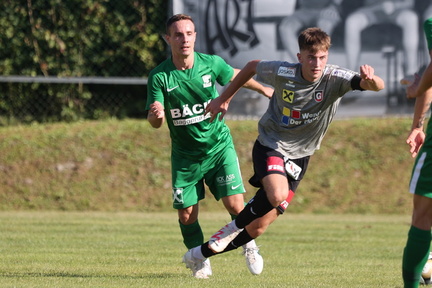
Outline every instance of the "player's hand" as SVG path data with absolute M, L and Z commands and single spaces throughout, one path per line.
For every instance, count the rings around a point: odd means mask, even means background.
M 227 111 L 229 105 L 230 104 L 226 102 L 221 100 L 221 97 L 217 97 L 210 102 L 205 109 L 205 113 L 204 115 L 210 114 L 211 118 L 210 117 L 210 122 L 213 122 L 216 117 L 220 113 L 219 117 L 219 121 L 223 121 L 222 120 Z
M 271 87 L 264 86 L 262 95 L 263 95 L 268 98 L 270 98 L 268 99 L 272 98 L 274 91 L 275 90 Z
M 415 158 L 424 142 L 425 138 L 425 134 L 422 129 L 417 128 L 412 130 L 407 139 L 406 142 L 410 147 L 409 153 L 410 152 L 412 157 Z
M 360 77 L 365 80 L 368 81 L 369 81 L 373 80 L 374 74 L 374 68 L 371 66 L 366 64 L 361 66 L 360 67 Z
M 408 99 L 411 99 L 417 97 L 416 92 L 421 78 L 417 73 L 414 75 L 414 79 L 412 82 L 406 89 L 406 95 Z
M 165 115 L 164 109 L 162 104 L 160 102 L 156 101 L 155 102 L 149 105 L 149 113 L 156 118 L 159 119 L 163 118 Z

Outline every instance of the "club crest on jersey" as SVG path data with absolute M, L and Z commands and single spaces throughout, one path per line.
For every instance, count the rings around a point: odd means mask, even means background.
M 288 67 L 280 66 L 277 73 L 278 76 L 291 77 L 295 77 L 296 72 L 296 68 L 294 67 Z
M 182 204 L 184 203 L 183 194 L 183 188 L 173 188 L 173 191 L 172 196 L 174 204 Z
M 204 75 L 202 76 L 203 84 L 203 88 L 207 88 L 212 86 L 211 77 L 211 75 Z
M 282 98 L 285 102 L 292 103 L 293 103 L 294 99 L 294 92 L 290 90 L 284 89 L 282 94 Z
M 322 101 L 324 97 L 324 95 L 323 90 L 316 90 L 318 91 L 314 91 L 314 100 L 317 102 L 322 102 Z

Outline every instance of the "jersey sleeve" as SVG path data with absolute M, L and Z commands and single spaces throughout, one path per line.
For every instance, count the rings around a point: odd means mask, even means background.
M 333 79 L 329 82 L 336 87 L 340 87 L 338 89 L 338 94 L 341 96 L 350 91 L 353 90 L 353 83 L 355 87 L 355 82 L 360 78 L 356 72 L 348 69 L 342 68 L 338 66 L 334 65 L 330 65 L 330 78 Z M 357 90 L 362 90 L 358 84 Z
M 234 74 L 234 70 L 233 67 L 226 63 L 226 61 L 219 56 L 215 55 L 213 55 L 213 70 L 216 76 L 216 80 L 220 85 L 224 86 L 228 83 L 229 83 L 232 78 Z
M 163 82 L 159 74 L 150 74 L 147 85 L 147 95 L 146 106 L 146 110 L 148 110 L 150 105 L 156 101 L 160 102 L 164 107 L 164 95 L 163 91 L 164 87 Z
M 277 75 L 278 72 L 276 67 L 280 67 L 281 62 L 279 61 L 260 61 L 257 66 L 256 70 L 257 74 L 257 81 L 259 81 L 272 86 L 274 87 L 275 85 L 275 79 Z
M 425 21 L 423 26 L 428 46 L 428 50 L 432 50 L 432 18 L 430 18 Z

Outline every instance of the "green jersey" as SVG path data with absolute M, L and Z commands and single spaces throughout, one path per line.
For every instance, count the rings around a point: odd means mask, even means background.
M 156 67 L 149 75 L 147 93 L 147 110 L 152 102 L 159 101 L 164 106 L 166 119 L 172 143 L 172 154 L 179 156 L 197 160 L 202 159 L 210 154 L 217 153 L 232 142 L 230 132 L 224 121 L 209 122 L 210 114 L 204 115 L 206 106 L 211 100 L 219 96 L 215 84 L 226 85 L 233 76 L 234 69 L 224 61 L 221 57 L 194 52 L 194 63 L 193 68 L 185 70 L 177 70 L 170 57 Z

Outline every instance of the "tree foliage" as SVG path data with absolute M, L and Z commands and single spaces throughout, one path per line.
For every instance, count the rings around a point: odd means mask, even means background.
M 145 77 L 166 55 L 166 45 L 161 36 L 167 15 L 167 1 L 154 0 L 2 0 L 0 6 L 0 75 L 77 77 L 90 76 L 123 77 Z M 8 83 L 0 85 L 0 115 L 7 115 L 9 119 L 18 116 L 17 112 L 22 113 L 25 106 L 36 106 L 29 100 L 37 96 L 42 105 L 62 108 L 44 112 L 42 116 L 37 108 L 31 108 L 25 117 L 32 121 L 59 120 L 72 120 L 88 116 L 83 113 L 86 101 L 91 98 L 95 92 L 84 86 L 75 84 L 61 85 L 21 84 Z M 105 88 L 99 86 L 96 90 Z

